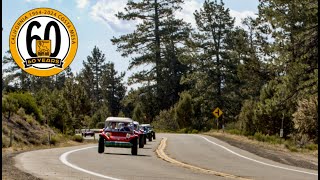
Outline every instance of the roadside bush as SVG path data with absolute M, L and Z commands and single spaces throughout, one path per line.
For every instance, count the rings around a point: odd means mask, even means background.
M 178 132 L 179 133 L 188 133 L 188 129 L 186 128 L 181 128 L 183 129 L 179 129 Z
M 281 142 L 281 138 L 279 136 L 271 135 L 272 136 L 266 135 L 265 137 L 265 141 L 273 144 L 280 144 Z
M 55 145 L 56 145 L 62 140 L 57 136 L 52 136 L 50 140 L 50 144 Z
M 271 135 L 265 135 L 259 132 L 258 132 L 254 134 L 253 138 L 256 140 L 263 142 L 267 142 L 273 144 L 280 144 L 281 142 L 281 138 L 277 136 L 273 135 L 269 136 Z
M 34 114 L 37 120 L 41 122 L 42 121 L 41 116 L 42 118 L 41 112 L 37 105 L 36 101 L 32 95 L 28 93 L 23 93 L 25 94 L 19 93 L 11 93 L 7 96 L 10 96 L 14 98 L 18 101 L 19 108 L 21 108 L 22 107 L 25 111 L 26 114 Z
M 49 143 L 48 138 L 48 136 L 42 136 L 41 139 L 41 144 L 46 145 L 50 144 Z
M 190 132 L 193 134 L 198 134 L 199 131 L 195 129 L 194 129 Z
M 84 139 L 83 138 L 81 135 L 74 135 L 72 138 L 73 141 L 79 142 L 83 142 Z
M 7 135 L 9 135 L 10 130 L 5 126 L 2 127 L 2 132 Z
M 314 143 L 311 144 L 307 144 L 305 148 L 311 150 L 311 151 L 318 150 L 318 144 L 312 144 Z
M 18 110 L 18 101 L 14 98 L 11 96 L 7 95 L 2 98 L 2 113 L 7 113 L 6 118 L 10 118 L 10 116 Z
M 255 140 L 259 141 L 264 142 L 264 135 L 262 133 L 258 132 L 256 132 L 253 137 L 254 137 Z
M 241 131 L 237 129 L 230 129 L 225 131 L 228 133 L 238 135 L 242 135 Z
M 26 118 L 26 122 L 27 122 L 32 126 L 35 122 L 35 121 L 31 115 L 25 115 L 24 117 Z
M 26 115 L 24 108 L 20 107 L 17 112 L 18 115 L 22 117 L 25 117 Z
M 185 92 L 184 92 L 180 94 L 180 98 L 175 108 L 175 118 L 177 121 L 180 127 L 190 127 L 192 124 L 192 120 L 194 113 L 194 111 L 192 103 L 192 99 L 191 95 Z
M 245 132 L 245 134 L 249 135 L 253 135 L 255 133 L 254 120 L 253 121 L 254 113 L 254 107 L 256 106 L 256 102 L 251 100 L 246 100 L 243 105 L 241 109 L 241 111 L 239 115 L 239 119 L 238 121 L 240 125 L 240 129 Z
M 291 151 L 293 152 L 297 152 L 298 151 L 295 144 L 293 140 L 286 140 L 284 143 L 285 147 Z
M 10 138 L 4 137 L 2 134 L 2 148 L 6 148 L 9 147 L 10 140 L 8 139 Z
M 318 120 L 318 96 L 314 96 L 309 99 L 304 99 L 298 102 L 298 107 L 297 111 L 293 114 L 293 119 L 294 125 L 301 137 L 302 137 L 303 134 L 306 134 L 310 140 L 311 140 L 315 143 L 319 142 L 318 141 L 318 130 L 317 126 Z
M 174 108 L 172 107 L 168 110 L 164 110 L 160 111 L 159 115 L 155 117 L 155 119 L 152 123 L 152 124 L 156 130 L 157 129 L 168 131 L 177 131 L 179 128 L 179 126 L 174 116 L 175 112 Z
M 95 127 L 100 129 L 104 128 L 105 124 L 104 122 L 98 122 Z

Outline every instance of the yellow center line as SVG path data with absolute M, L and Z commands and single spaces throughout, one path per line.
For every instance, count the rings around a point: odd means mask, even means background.
M 202 168 L 188 164 L 181 162 L 171 158 L 167 155 L 165 154 L 164 149 L 166 148 L 166 144 L 167 138 L 163 137 L 160 143 L 160 144 L 156 150 L 157 155 L 162 159 L 173 164 L 186 168 L 198 171 L 200 172 L 214 175 L 228 178 L 246 180 L 251 180 L 251 179 L 238 176 L 221 172 L 211 170 Z

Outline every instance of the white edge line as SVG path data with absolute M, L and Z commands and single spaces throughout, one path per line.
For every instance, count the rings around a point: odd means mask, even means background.
M 211 143 L 220 147 L 228 151 L 233 154 L 248 160 L 256 162 L 264 165 L 273 167 L 282 169 L 292 171 L 303 173 L 307 174 L 314 175 L 318 176 L 318 174 L 305 171 L 298 170 L 284 167 L 279 166 L 270 164 L 260 161 L 253 159 L 250 158 L 239 154 L 227 148 L 212 141 L 211 141 L 208 139 L 202 136 L 198 135 L 195 136 L 198 136 L 204 139 L 210 143 Z
M 122 180 L 120 179 L 115 178 L 108 176 L 107 176 L 97 173 L 81 168 L 67 161 L 67 156 L 70 154 L 75 152 L 84 150 L 96 147 L 98 146 L 92 146 L 90 147 L 89 147 L 73 150 L 63 153 L 59 158 L 60 161 L 66 165 L 72 168 L 86 173 L 89 174 L 103 178 L 113 180 Z

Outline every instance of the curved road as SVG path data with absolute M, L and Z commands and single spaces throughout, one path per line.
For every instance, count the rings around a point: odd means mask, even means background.
M 131 156 L 130 149 L 122 148 L 106 148 L 105 154 L 98 154 L 96 145 L 89 145 L 73 147 L 41 150 L 22 153 L 16 157 L 16 166 L 21 169 L 43 179 L 145 179 L 149 180 L 158 179 L 186 179 L 190 180 L 207 179 L 227 179 L 227 178 L 213 175 L 182 167 L 165 161 L 156 156 L 155 152 L 163 136 L 167 138 L 167 145 L 165 152 L 168 156 L 178 161 L 198 167 L 249 179 L 286 179 L 307 180 L 318 179 L 318 172 L 316 171 L 284 165 L 270 160 L 265 159 L 230 145 L 212 137 L 200 135 L 174 134 L 157 134 L 157 140 L 150 142 L 148 141 L 143 149 L 138 149 L 138 156 Z

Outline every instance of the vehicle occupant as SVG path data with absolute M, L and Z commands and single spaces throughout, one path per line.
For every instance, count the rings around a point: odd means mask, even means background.
M 116 124 L 117 123 L 113 122 L 111 124 L 111 129 L 116 129 Z
M 111 122 L 111 126 L 109 126 L 104 130 L 112 130 L 116 129 L 116 122 Z
M 124 123 L 124 125 L 123 130 L 126 131 L 131 131 L 129 127 L 128 128 L 128 123 Z

